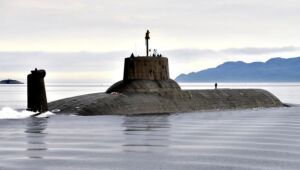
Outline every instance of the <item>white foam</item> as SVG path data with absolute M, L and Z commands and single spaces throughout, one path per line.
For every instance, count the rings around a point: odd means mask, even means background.
M 48 117 L 52 115 L 54 115 L 54 113 L 48 111 L 46 112 L 41 114 L 37 116 L 34 116 L 40 118 Z
M 3 107 L 0 111 L 0 119 L 22 119 L 27 118 L 35 114 L 37 113 L 35 112 L 27 111 L 25 110 L 21 111 L 17 111 L 11 108 L 7 107 Z M 43 118 L 41 117 L 47 117 L 51 115 L 52 115 L 54 114 L 50 112 L 46 112 L 44 113 L 43 113 L 35 117 Z

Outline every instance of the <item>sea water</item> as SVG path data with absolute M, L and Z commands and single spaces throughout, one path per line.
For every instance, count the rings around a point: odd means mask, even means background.
M 49 113 L 44 114 L 39 117 L 30 117 L 33 113 L 22 110 L 26 107 L 26 85 L 0 85 L 0 170 L 20 169 L 29 170 L 87 170 L 110 169 L 131 169 L 136 170 L 147 169 L 151 170 L 160 169 L 210 169 L 214 170 L 225 169 L 270 169 L 274 170 L 281 169 L 300 169 L 300 108 L 296 106 L 287 108 L 254 109 L 223 111 L 166 114 L 162 115 L 132 116 L 77 116 L 57 115 Z M 219 88 L 261 88 L 270 91 L 285 103 L 300 104 L 300 84 L 296 83 L 229 83 L 227 84 L 219 84 Z M 47 85 L 47 95 L 49 101 L 81 94 L 100 92 L 106 91 L 109 84 L 87 83 L 61 83 Z M 183 89 L 214 89 L 214 83 L 190 83 L 181 85 Z

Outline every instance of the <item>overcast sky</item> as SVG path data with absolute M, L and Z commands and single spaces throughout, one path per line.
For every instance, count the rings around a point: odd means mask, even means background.
M 241 60 L 246 62 L 259 61 L 265 61 L 273 57 L 282 57 L 286 58 L 299 56 L 300 52 L 300 0 L 294 0 L 194 0 L 50 0 L 0 0 L 0 79 L 9 78 L 25 79 L 28 72 L 35 67 L 45 68 L 48 72 L 49 81 L 65 80 L 115 81 L 122 78 L 123 58 L 129 56 L 131 52 L 140 55 L 144 55 L 144 33 L 150 28 L 150 46 L 157 49 L 169 58 L 171 77 L 175 78 L 179 73 L 186 73 L 216 66 L 226 61 L 236 61 Z

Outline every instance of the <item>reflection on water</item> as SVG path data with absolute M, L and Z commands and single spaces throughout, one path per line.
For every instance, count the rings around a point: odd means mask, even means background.
M 168 148 L 169 141 L 168 143 L 170 133 L 169 132 L 170 126 L 169 119 L 169 115 L 152 116 L 148 115 L 149 116 L 128 116 L 124 117 L 124 121 L 122 125 L 124 128 L 125 126 L 124 133 L 126 143 L 123 144 L 123 150 L 126 152 L 152 152 L 158 149 L 160 150 Z
M 47 118 L 35 118 L 33 117 L 28 119 L 25 132 L 28 146 L 27 145 L 27 149 L 26 156 L 27 154 L 28 158 L 35 159 L 42 159 L 47 150 L 47 146 L 45 143 L 45 138 L 47 134 L 43 131 L 47 128 Z
M 209 112 L 162 115 L 132 116 L 73 116 L 57 115 L 47 118 L 30 118 L 19 120 L 0 120 L 0 170 L 48 170 L 52 169 L 75 170 L 96 170 L 100 169 L 137 170 L 169 169 L 176 170 L 189 169 L 230 170 L 234 169 L 243 170 L 264 170 L 268 169 L 277 170 L 287 169 L 292 170 L 298 170 L 300 166 L 300 119 L 299 108 L 285 108 L 261 109 L 252 110 Z

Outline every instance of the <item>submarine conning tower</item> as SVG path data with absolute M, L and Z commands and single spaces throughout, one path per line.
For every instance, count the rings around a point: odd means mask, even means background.
M 160 54 L 154 53 L 151 55 L 149 55 L 149 45 L 150 33 L 148 29 L 145 36 L 146 46 L 146 56 L 134 56 L 134 54 L 127 58 L 125 58 L 124 65 L 124 71 L 123 80 L 120 81 L 111 86 L 105 93 L 119 92 L 117 93 L 128 92 L 157 92 L 172 91 L 176 91 L 181 90 L 180 86 L 173 80 L 169 76 L 169 71 L 168 58 L 164 57 Z
M 124 71 L 123 81 L 136 80 L 158 80 L 156 81 L 163 80 L 169 80 L 169 74 L 168 59 L 165 57 L 128 57 L 130 58 L 125 58 Z

